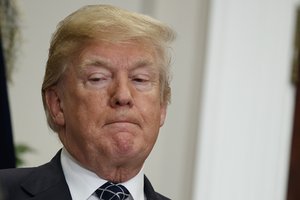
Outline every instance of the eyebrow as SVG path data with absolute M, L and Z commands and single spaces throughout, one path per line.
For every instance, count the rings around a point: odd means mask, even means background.
M 104 60 L 106 59 L 100 58 L 94 58 L 90 59 L 87 59 L 82 62 L 79 66 L 81 69 L 87 66 L 97 66 L 110 67 L 109 61 Z
M 84 70 L 84 68 L 88 66 L 103 67 L 109 69 L 113 69 L 114 67 L 109 60 L 105 59 L 106 58 L 102 58 L 96 57 L 98 58 L 93 58 L 85 60 L 79 65 L 80 71 L 83 70 Z M 154 70 L 154 63 L 151 61 L 141 58 L 143 59 L 139 59 L 129 66 L 134 66 L 129 68 L 131 69 L 128 70 L 133 70 L 138 68 L 142 68 L 145 67 L 150 66 L 150 69 Z

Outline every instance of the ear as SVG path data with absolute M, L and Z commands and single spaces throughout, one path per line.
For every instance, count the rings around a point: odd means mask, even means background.
M 166 118 L 167 108 L 167 104 L 161 104 L 160 113 L 160 126 L 163 126 L 164 123 Z
M 58 126 L 64 126 L 65 124 L 64 114 L 63 109 L 62 102 L 60 96 L 58 92 L 55 88 L 51 88 L 47 90 L 46 89 L 45 95 L 47 107 L 49 111 L 49 113 L 54 123 Z

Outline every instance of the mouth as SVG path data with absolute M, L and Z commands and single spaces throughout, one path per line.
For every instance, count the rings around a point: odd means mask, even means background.
M 105 124 L 108 125 L 125 125 L 123 126 L 130 125 L 136 125 L 138 124 L 128 121 L 113 121 Z
M 109 119 L 105 124 L 105 126 L 114 125 L 122 127 L 124 127 L 132 125 L 139 126 L 140 128 L 140 125 L 139 120 L 138 120 L 134 118 L 116 118 L 112 119 Z
M 108 132 L 109 133 L 118 133 L 118 136 L 121 132 L 123 136 L 125 134 L 123 133 L 128 133 L 133 134 L 137 133 L 137 131 L 141 129 L 139 125 L 135 122 L 130 121 L 126 120 L 114 120 L 105 124 L 104 127 Z

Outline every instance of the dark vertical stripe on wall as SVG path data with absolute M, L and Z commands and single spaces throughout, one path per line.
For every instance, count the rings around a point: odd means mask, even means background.
M 0 169 L 8 168 L 12 168 L 15 167 L 15 153 L 14 149 L 12 131 L 10 115 L 9 106 L 7 87 L 7 84 L 5 70 L 5 64 L 3 48 L 2 43 L 2 39 L 0 36 Z

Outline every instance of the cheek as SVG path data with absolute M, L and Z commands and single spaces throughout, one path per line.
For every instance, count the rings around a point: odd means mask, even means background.
M 72 110 L 69 111 L 74 112 L 74 110 L 80 110 L 83 112 L 85 111 L 94 113 L 92 112 L 94 111 L 95 112 L 101 108 L 100 111 L 104 105 L 107 98 L 107 95 L 105 91 L 86 91 L 85 89 L 81 89 L 73 94 L 74 95 L 70 95 L 70 100 L 69 102 Z
M 74 126 L 73 129 L 78 128 L 84 132 L 90 129 L 91 129 L 95 128 L 96 124 L 97 124 L 101 123 L 100 119 L 101 120 L 105 114 L 105 97 L 99 93 L 91 92 L 92 93 L 77 94 L 69 98 L 73 101 L 68 101 L 66 105 L 65 106 L 65 110 L 64 110 L 66 121 L 66 126 Z
M 146 107 L 145 105 L 142 109 L 142 110 L 144 117 L 144 119 L 147 125 L 147 135 L 149 138 L 153 138 L 154 136 L 156 139 L 160 126 L 161 128 L 161 110 L 159 105 L 155 104 L 149 104 L 153 106 L 150 106 Z

